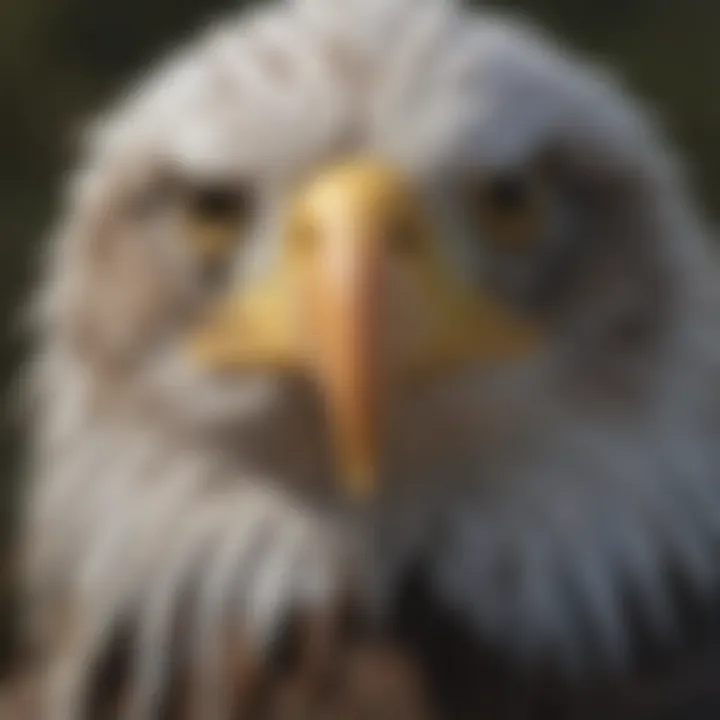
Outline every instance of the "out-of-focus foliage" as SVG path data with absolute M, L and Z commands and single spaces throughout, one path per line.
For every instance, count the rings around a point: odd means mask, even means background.
M 56 204 L 63 170 L 72 157 L 75 139 L 84 121 L 156 55 L 223 10 L 243 5 L 236 0 L 1 0 L 0 13 L 0 327 L 7 330 L 0 343 L 0 382 L 9 389 L 23 351 L 21 342 L 11 334 L 36 265 L 37 251 Z M 488 0 L 487 6 L 513 9 L 537 19 L 574 46 L 610 64 L 627 78 L 629 86 L 652 104 L 677 143 L 687 154 L 691 175 L 710 212 L 720 213 L 720 145 L 716 136 L 720 123 L 720 95 L 716 75 L 720 62 L 720 2 L 712 0 Z M 5 423 L 0 436 L 0 457 L 4 471 L 0 508 L 0 535 L 9 537 L 15 497 L 19 432 Z

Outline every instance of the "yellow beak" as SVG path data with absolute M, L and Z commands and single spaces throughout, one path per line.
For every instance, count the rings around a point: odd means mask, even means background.
M 254 366 L 308 374 L 316 381 L 324 397 L 334 431 L 341 477 L 353 494 L 366 495 L 373 493 L 387 404 L 397 387 L 466 365 L 505 362 L 531 353 L 541 336 L 536 327 L 487 294 L 455 277 L 443 260 L 437 238 L 419 200 L 401 174 L 383 163 L 360 161 L 332 168 L 302 189 L 291 208 L 280 256 L 268 279 L 226 300 L 193 339 L 192 348 L 200 364 L 214 371 L 233 371 Z

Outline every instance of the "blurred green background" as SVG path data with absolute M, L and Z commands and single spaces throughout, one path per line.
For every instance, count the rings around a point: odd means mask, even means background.
M 0 326 L 5 330 L 0 343 L 0 383 L 9 391 L 23 354 L 23 340 L 14 332 L 16 317 L 33 279 L 37 250 L 53 214 L 64 169 L 71 162 L 74 142 L 83 123 L 148 62 L 218 13 L 244 4 L 238 0 L 0 0 Z M 685 151 L 692 179 L 710 214 L 720 214 L 720 143 L 715 139 L 720 122 L 720 84 L 716 75 L 720 69 L 720 2 L 716 0 L 493 0 L 485 5 L 518 10 L 540 21 L 575 47 L 617 68 L 633 88 L 660 114 L 674 141 Z M 0 456 L 4 468 L 0 508 L 0 547 L 10 548 L 22 435 L 11 419 L 6 419 L 0 433 Z M 11 647 L 12 625 L 5 622 L 6 635 L 0 638 L 0 648 Z M 0 597 L 9 597 L 9 571 L 0 585 Z

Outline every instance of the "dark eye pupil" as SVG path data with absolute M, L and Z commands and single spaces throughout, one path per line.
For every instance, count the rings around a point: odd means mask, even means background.
M 242 220 L 247 214 L 249 203 L 246 193 L 239 189 L 221 186 L 211 187 L 197 189 L 191 199 L 191 206 L 194 214 L 201 219 L 212 221 L 226 221 L 230 222 Z
M 522 210 L 526 205 L 529 199 L 530 191 L 528 184 L 524 178 L 516 176 L 504 176 L 495 178 L 489 183 L 488 190 L 488 200 L 493 210 L 502 213 L 513 213 Z

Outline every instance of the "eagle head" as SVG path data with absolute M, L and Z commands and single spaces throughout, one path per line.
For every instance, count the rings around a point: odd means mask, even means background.
M 37 430 L 39 475 L 34 555 L 46 597 L 95 581 L 106 593 L 91 606 L 119 609 L 120 586 L 142 595 L 146 564 L 185 524 L 198 522 L 197 488 L 209 492 L 235 538 L 252 503 L 232 500 L 240 487 L 271 492 L 333 527 L 331 546 L 352 535 L 371 559 L 361 562 L 379 596 L 392 598 L 404 570 L 418 561 L 434 594 L 476 633 L 514 659 L 554 658 L 576 668 L 590 658 L 621 660 L 631 651 L 634 618 L 660 635 L 675 625 L 674 581 L 704 592 L 718 580 L 712 539 L 720 528 L 717 442 L 715 275 L 707 233 L 660 133 L 618 83 L 524 23 L 434 0 L 300 0 L 270 5 L 217 24 L 142 80 L 94 127 L 55 239 L 38 313 L 41 343 L 36 383 L 44 403 Z M 109 583 L 96 580 L 117 561 L 125 570 Z M 221 526 L 206 516 L 208 538 Z

